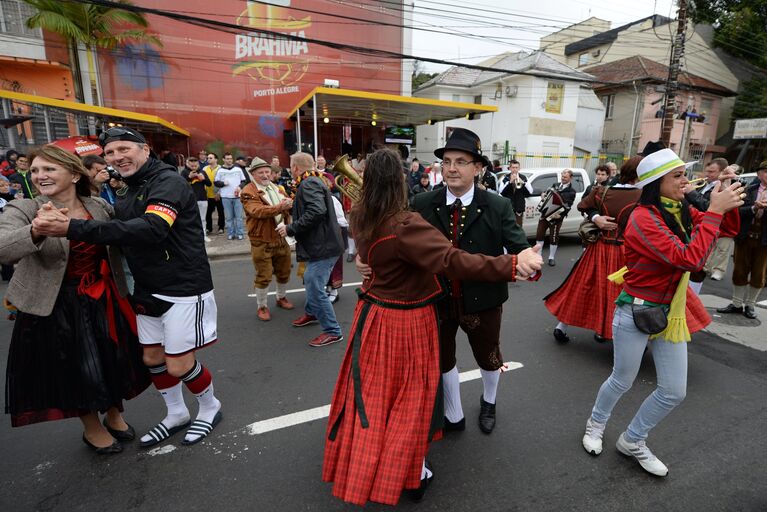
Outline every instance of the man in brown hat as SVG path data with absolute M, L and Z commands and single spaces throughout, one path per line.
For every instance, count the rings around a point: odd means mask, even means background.
M 271 180 L 272 167 L 266 161 L 255 157 L 248 171 L 254 179 L 241 190 L 240 197 L 245 212 L 247 232 L 251 245 L 251 253 L 256 275 L 254 281 L 258 306 L 257 315 L 260 320 L 269 321 L 271 317 L 267 302 L 268 289 L 274 274 L 277 282 L 277 306 L 287 310 L 295 308 L 286 297 L 286 288 L 290 278 L 291 266 L 291 249 L 285 238 L 277 232 L 277 227 L 289 223 L 289 212 L 292 207 L 292 200 L 284 196 Z
M 740 219 L 740 230 L 735 240 L 733 277 L 733 295 L 731 305 L 716 310 L 721 313 L 742 313 L 746 318 L 753 319 L 757 318 L 755 306 L 760 293 L 765 286 L 767 277 L 767 160 L 760 163 L 757 173 L 757 181 L 746 187 L 744 203 L 739 209 Z
M 542 260 L 538 251 L 530 248 L 523 230 L 517 224 L 511 202 L 500 196 L 475 186 L 475 178 L 489 162 L 483 154 L 479 137 L 468 129 L 455 128 L 444 146 L 433 153 L 442 160 L 442 173 L 446 187 L 414 196 L 411 207 L 443 233 L 457 247 L 468 252 L 497 256 L 504 253 L 504 249 L 517 256 L 519 262 L 529 264 L 536 269 L 541 269 Z M 475 359 L 480 367 L 483 385 L 483 394 L 480 399 L 479 428 L 488 435 L 493 429 L 496 421 L 495 406 L 499 374 L 503 364 L 500 348 L 500 328 L 503 304 L 508 298 L 508 288 L 506 283 L 455 281 L 446 284 L 450 296 L 439 304 L 441 368 L 443 377 L 446 430 L 463 430 L 466 426 L 460 398 L 459 379 L 455 356 L 457 331 L 459 327 L 467 334 Z

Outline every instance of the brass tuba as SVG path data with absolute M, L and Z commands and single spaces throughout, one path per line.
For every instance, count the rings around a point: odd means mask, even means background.
M 345 195 L 350 198 L 353 203 L 359 202 L 362 197 L 362 185 L 363 181 L 361 176 L 351 166 L 348 161 L 348 155 L 345 154 L 336 159 L 330 171 L 337 176 L 335 178 L 335 183 L 339 190 Z

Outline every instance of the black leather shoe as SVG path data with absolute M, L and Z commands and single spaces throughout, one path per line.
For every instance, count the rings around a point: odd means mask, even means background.
M 486 402 L 482 395 L 480 398 L 480 403 L 479 426 L 481 431 L 487 434 L 490 434 L 494 428 L 496 421 L 496 405 Z
M 555 260 L 553 258 L 549 258 L 548 261 L 548 265 L 552 267 L 554 267 L 556 264 Z
M 717 308 L 716 312 L 720 313 L 731 314 L 736 313 L 741 314 L 743 313 L 743 309 L 742 307 L 734 306 L 731 302 L 730 304 L 723 308 Z
M 755 312 L 755 308 L 752 306 L 745 306 L 744 309 L 743 313 L 746 318 L 751 319 L 755 319 L 758 317 L 757 316 Z
M 425 460 L 425 465 L 428 470 L 432 472 L 432 475 L 429 477 L 421 479 L 420 488 L 407 490 L 411 500 L 418 502 L 422 500 L 427 489 L 434 477 L 434 474 L 429 461 Z
M 347 263 L 348 262 L 352 262 L 355 260 L 356 256 L 356 254 L 348 254 L 346 258 Z
M 116 439 L 110 446 L 104 447 L 98 447 L 94 445 L 89 441 L 87 439 L 84 433 L 82 438 L 83 442 L 97 454 L 100 455 L 108 455 L 120 453 L 124 450 L 122 446 Z
M 444 420 L 443 431 L 465 431 L 465 417 L 455 423 L 451 422 L 445 416 Z
M 128 429 L 123 431 L 114 429 L 109 426 L 105 417 L 103 421 L 103 424 L 109 433 L 118 441 L 123 442 L 127 442 L 135 440 L 135 431 L 133 427 L 128 423 Z
M 570 341 L 569 337 L 565 332 L 558 328 L 555 328 L 553 332 L 553 337 L 554 335 L 555 340 L 561 343 L 566 343 Z

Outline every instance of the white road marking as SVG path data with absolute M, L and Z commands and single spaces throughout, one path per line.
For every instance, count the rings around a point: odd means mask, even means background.
M 322 406 L 256 422 L 246 426 L 245 431 L 251 435 L 257 435 L 321 419 L 328 417 L 330 410 L 330 404 Z M 460 382 L 465 382 L 480 379 L 481 374 L 479 369 L 459 373 Z M 501 370 L 502 373 L 522 368 L 523 364 L 516 362 L 510 361 L 505 363 Z
M 304 292 L 306 288 L 300 288 L 298 289 L 292 289 L 286 290 L 286 293 L 297 293 Z M 363 282 L 356 282 L 352 283 L 346 283 L 341 286 L 343 287 L 360 286 Z M 268 296 L 272 296 L 276 295 L 276 291 L 272 291 L 267 294 Z M 249 297 L 256 297 L 256 293 L 252 293 L 247 295 Z

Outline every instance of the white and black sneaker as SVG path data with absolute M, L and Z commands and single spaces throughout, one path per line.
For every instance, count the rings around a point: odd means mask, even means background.
M 594 422 L 590 417 L 587 421 L 585 433 L 582 440 L 583 448 L 589 453 L 594 456 L 599 455 L 602 451 L 602 440 L 605 428 L 605 424 L 601 424 Z
M 650 450 L 646 445 L 645 441 L 639 441 L 635 443 L 630 442 L 625 439 L 625 432 L 620 435 L 615 448 L 624 455 L 635 458 L 644 470 L 651 474 L 662 477 L 668 474 L 668 467 L 660 461 Z

